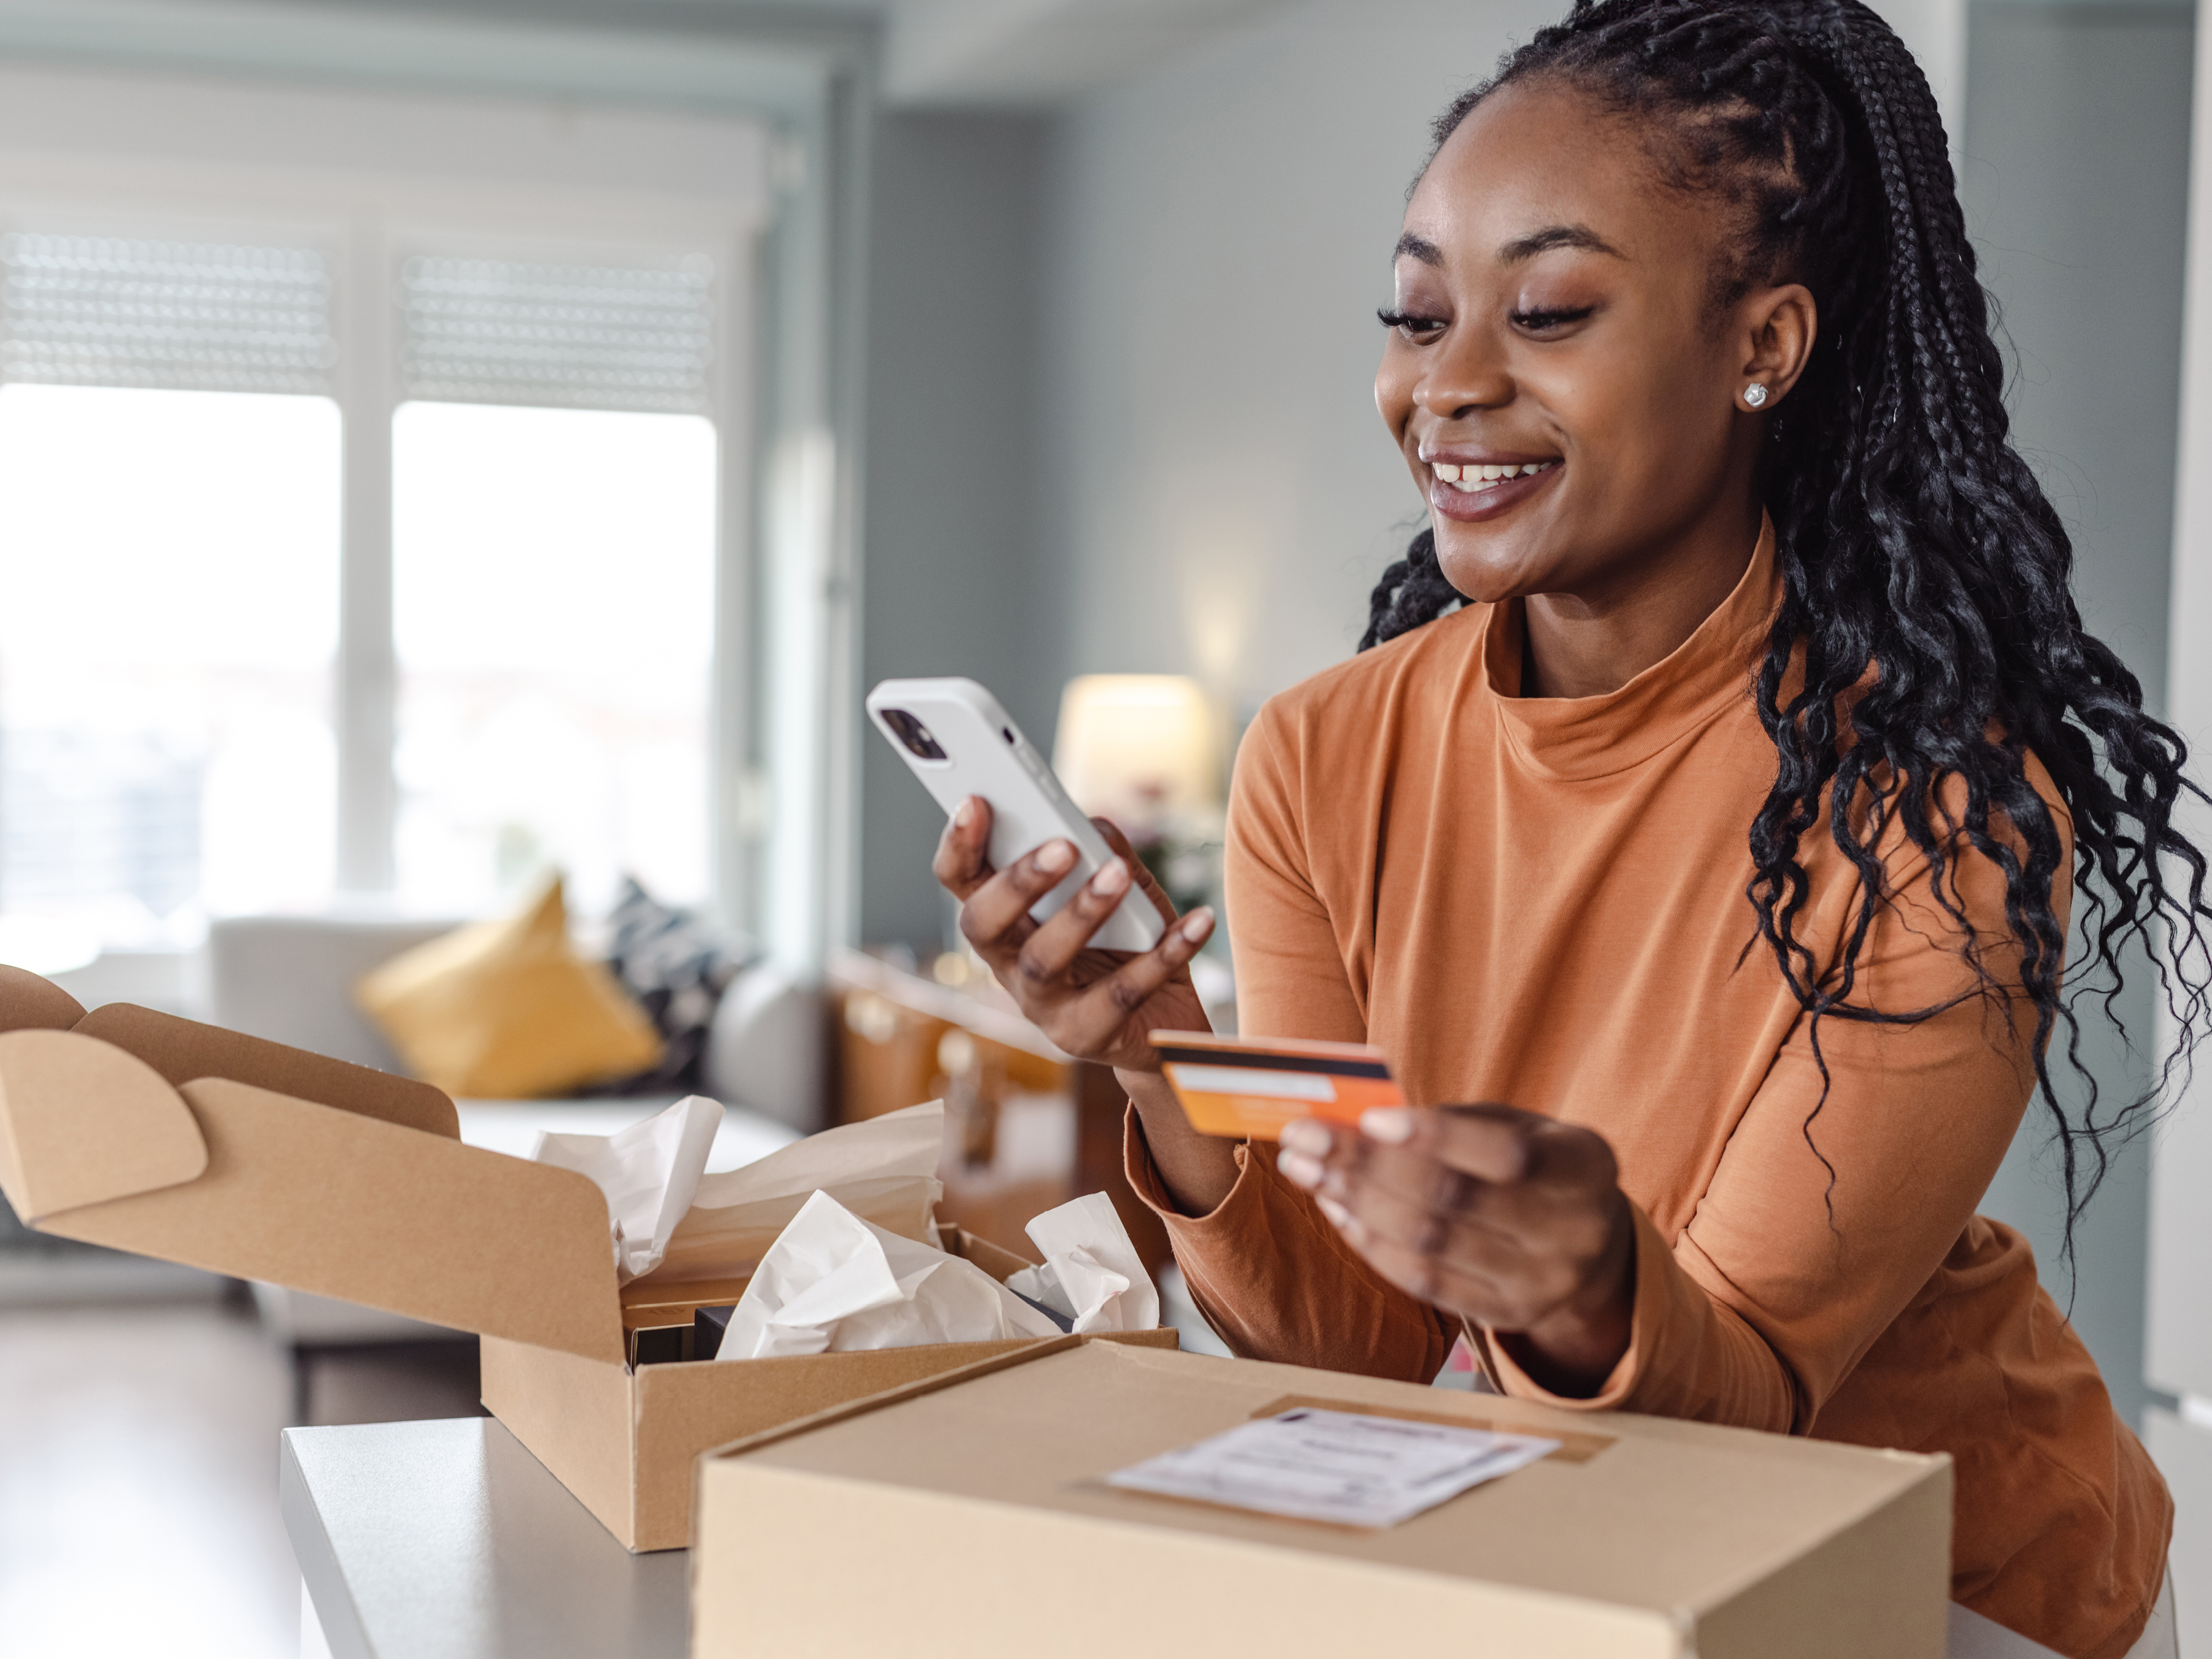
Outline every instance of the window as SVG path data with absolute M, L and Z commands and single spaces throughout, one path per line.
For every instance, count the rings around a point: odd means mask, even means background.
M 397 872 L 399 890 L 423 904 L 473 909 L 552 861 L 568 870 L 574 901 L 592 908 L 608 902 L 625 872 L 669 899 L 696 902 L 708 894 L 708 704 L 713 647 L 716 443 L 714 426 L 700 416 L 411 402 L 394 417 L 394 628 L 398 665 Z
M 708 889 L 708 710 L 713 653 L 717 453 L 711 402 L 713 264 L 697 253 L 630 264 L 415 256 L 400 270 L 402 404 L 393 422 L 393 601 L 398 672 L 397 884 L 418 902 L 474 909 L 551 862 L 568 871 L 574 899 L 590 908 L 611 901 L 624 872 L 673 900 L 702 900 Z
M 106 948 L 189 949 L 212 914 L 318 908 L 337 890 L 345 732 L 382 733 L 388 811 L 374 825 L 398 900 L 419 911 L 480 913 L 550 866 L 564 868 L 583 907 L 610 902 L 625 873 L 678 902 L 708 897 L 720 445 L 714 416 L 715 262 L 696 246 L 587 262 L 462 256 L 413 240 L 349 267 L 390 310 L 385 400 L 340 394 L 366 382 L 328 258 L 317 246 L 56 235 L 26 228 L 6 236 L 0 331 L 0 914 L 65 925 Z M 346 511 L 349 422 L 388 422 L 389 539 L 369 650 L 343 612 Z
M 0 397 L 0 906 L 10 915 L 68 924 L 91 943 L 143 948 L 190 944 L 210 908 L 257 910 L 325 896 L 331 881 L 335 757 L 331 723 L 331 677 L 337 636 L 340 431 L 330 390 L 329 278 L 314 249 L 16 234 L 7 237 Z
M 141 947 L 191 942 L 208 909 L 258 909 L 313 901 L 331 887 L 335 758 L 329 708 L 337 617 L 339 438 L 337 407 L 326 398 L 11 384 L 0 391 L 0 899 L 9 912 L 81 921 L 107 944 Z
M 822 343 L 812 311 L 768 337 L 754 314 L 759 271 L 794 296 L 816 293 L 817 190 L 803 185 L 767 110 L 814 108 L 815 90 L 759 81 L 749 55 L 730 54 L 682 96 L 641 98 L 623 68 L 577 46 L 556 89 L 520 75 L 509 93 L 307 79 L 44 70 L 0 108 L 0 959 L 58 965 L 18 947 L 43 927 L 172 959 L 118 970 L 183 1000 L 182 958 L 216 914 L 357 905 L 447 915 L 499 908 L 514 884 L 558 863 L 583 907 L 604 902 L 625 871 L 678 902 L 709 900 L 749 927 L 787 840 L 799 878 L 825 861 L 823 835 L 746 815 L 768 765 L 769 568 L 813 569 L 822 550 L 793 543 L 756 490 L 757 459 L 823 417 L 811 392 Z M 774 703 L 818 708 L 827 678 L 783 675 Z M 791 203 L 805 206 L 793 239 L 763 236 Z M 829 627 L 828 591 L 787 635 Z M 701 64 L 654 48 L 654 74 Z

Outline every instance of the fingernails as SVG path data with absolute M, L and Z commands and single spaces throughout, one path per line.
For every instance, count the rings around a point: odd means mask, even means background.
M 1323 1166 L 1318 1160 L 1297 1152 L 1285 1151 L 1278 1155 L 1277 1170 L 1287 1179 L 1302 1187 L 1310 1188 L 1318 1185 L 1323 1174 Z
M 1040 848 L 1034 856 L 1036 868 L 1048 873 L 1055 873 L 1066 869 L 1073 863 L 1076 855 L 1074 848 L 1066 841 L 1053 841 Z
M 1194 945 L 1203 943 L 1213 929 L 1215 919 L 1213 912 L 1206 906 L 1194 911 L 1178 925 L 1184 939 Z
M 1127 890 L 1130 883 L 1130 877 L 1126 865 L 1117 858 L 1103 865 L 1090 881 L 1090 892 L 1100 898 L 1112 898 Z
M 1279 1133 L 1279 1144 L 1286 1149 L 1314 1158 L 1325 1157 L 1330 1149 L 1333 1138 L 1326 1126 L 1310 1119 L 1292 1121 L 1283 1126 Z
M 1407 1142 L 1413 1132 L 1414 1122 L 1412 1112 L 1404 1107 L 1384 1107 L 1368 1109 L 1362 1114 L 1359 1121 L 1361 1131 L 1370 1139 L 1394 1145 Z
M 955 811 L 952 820 L 955 826 L 963 830 L 971 826 L 975 818 L 975 807 L 973 797 L 963 799 Z
M 1346 1228 L 1352 1220 L 1351 1213 L 1344 1206 L 1328 1197 L 1316 1194 L 1316 1205 L 1332 1223 L 1340 1228 Z

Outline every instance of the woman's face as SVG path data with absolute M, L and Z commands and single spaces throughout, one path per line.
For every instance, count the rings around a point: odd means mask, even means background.
M 1771 409 L 1802 362 L 1803 345 L 1772 339 L 1777 295 L 1802 307 L 1801 329 L 1809 343 L 1812 301 L 1802 288 L 1759 288 L 1717 315 L 1711 285 L 1730 217 L 1713 201 L 1662 185 L 1632 125 L 1571 88 L 1544 82 L 1511 84 L 1484 100 L 1449 139 L 1413 193 L 1395 262 L 1396 313 L 1376 382 L 1377 404 L 1431 510 L 1441 569 L 1459 591 L 1479 602 L 1543 593 L 1577 595 L 1593 602 L 1664 561 L 1668 549 L 1718 533 L 1741 547 L 1746 522 L 1757 525 L 1752 494 L 1759 422 L 1741 400 L 1749 383 L 1765 380 Z

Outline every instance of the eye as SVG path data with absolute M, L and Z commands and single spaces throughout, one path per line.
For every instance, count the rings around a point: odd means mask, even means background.
M 1595 308 L 1593 305 L 1570 308 L 1532 308 L 1513 312 L 1509 318 L 1514 326 L 1528 333 L 1547 333 L 1567 327 L 1590 316 Z
M 1446 325 L 1444 319 L 1405 312 L 1382 310 L 1376 313 L 1384 326 L 1395 330 L 1410 341 L 1423 343 L 1441 333 Z

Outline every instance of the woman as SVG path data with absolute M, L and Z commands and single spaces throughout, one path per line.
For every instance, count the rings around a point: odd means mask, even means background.
M 2184 750 L 2072 605 L 2067 537 L 2007 436 L 2001 372 L 1929 91 L 1896 36 L 1856 0 L 1614 0 L 1579 6 L 1446 112 L 1407 213 L 1376 400 L 1432 521 L 1377 590 L 1362 654 L 1269 702 L 1241 747 L 1225 886 L 1247 1031 L 1379 1043 L 1416 1108 L 1369 1115 L 1358 1133 L 1294 1124 L 1275 1153 L 1191 1132 L 1153 1066 L 1145 1034 L 1203 1023 L 1183 967 L 1212 927 L 1201 910 L 1133 958 L 1085 948 L 1135 868 L 1117 864 L 1042 927 L 1025 914 L 1074 856 L 1057 842 L 999 872 L 984 863 L 988 807 L 963 806 L 938 854 L 969 937 L 1031 1017 L 1066 1049 L 1116 1066 L 1131 1096 L 1130 1176 L 1164 1217 L 1200 1307 L 1240 1353 L 1425 1381 L 1464 1330 L 1492 1385 L 1516 1396 L 1949 1453 L 1956 1459 L 1955 1599 L 2075 1659 L 2171 1651 L 2167 1494 L 2012 1231 L 1972 1214 L 2034 1094 L 2057 1116 L 2072 1207 L 2087 1200 L 2125 1111 L 2068 1115 L 2048 1076 L 2069 906 L 2080 882 L 2097 985 L 2131 942 L 2165 951 L 2187 1037 L 2203 1024 L 2202 860 L 2172 827 Z

